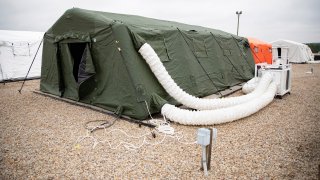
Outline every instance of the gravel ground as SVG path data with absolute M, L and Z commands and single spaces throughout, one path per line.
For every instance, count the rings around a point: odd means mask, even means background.
M 268 106 L 252 116 L 230 123 L 214 126 L 218 131 L 218 139 L 213 148 L 211 166 L 208 177 L 205 177 L 200 169 L 201 147 L 196 144 L 184 144 L 196 141 L 196 133 L 199 126 L 185 126 L 172 123 L 171 125 L 180 136 L 170 137 L 156 133 L 156 138 L 152 137 L 150 129 L 120 119 L 109 129 L 96 131 L 91 135 L 97 140 L 105 140 L 105 143 L 94 143 L 94 138 L 87 138 L 77 143 L 77 139 L 87 134 L 84 125 L 87 121 L 98 120 L 113 120 L 111 116 L 36 94 L 31 91 L 39 88 L 39 80 L 27 81 L 21 95 L 17 92 L 22 82 L 0 84 L 0 179 L 287 179 L 318 179 L 320 160 L 320 64 L 293 64 L 292 95 L 287 95 L 280 99 L 276 99 Z M 132 150 L 122 142 L 127 142 L 137 146 L 147 142 L 139 148 Z M 121 130 L 132 136 L 144 136 L 140 138 L 134 138 L 124 135 Z M 311 67 L 313 67 L 314 74 L 307 74 Z M 162 142 L 157 145 L 150 144 Z

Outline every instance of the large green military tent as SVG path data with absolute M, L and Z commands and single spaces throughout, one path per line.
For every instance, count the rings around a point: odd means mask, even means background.
M 178 104 L 173 98 L 169 96 L 154 76 L 148 65 L 138 52 L 139 48 L 146 42 L 152 46 L 167 70 L 176 83 L 189 94 L 200 97 L 212 94 L 253 78 L 254 71 L 254 62 L 247 39 L 221 31 L 202 27 L 136 16 L 93 11 L 74 8 L 66 11 L 50 29 L 45 33 L 44 40 L 40 91 L 100 107 L 110 111 L 137 119 L 144 119 L 148 117 L 147 104 L 152 114 L 160 112 L 163 103 Z

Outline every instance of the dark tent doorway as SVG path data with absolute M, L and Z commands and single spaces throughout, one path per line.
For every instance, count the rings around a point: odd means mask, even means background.
M 86 43 L 69 43 L 68 46 L 72 57 L 74 62 L 73 63 L 73 75 L 76 82 L 79 83 L 79 75 L 80 63 L 82 58 L 84 54 L 85 46 L 86 48 Z
M 278 58 L 281 58 L 281 48 L 277 48 L 278 56 Z

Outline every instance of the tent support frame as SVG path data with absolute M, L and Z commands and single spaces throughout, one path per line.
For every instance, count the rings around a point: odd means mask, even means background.
M 37 55 L 42 43 L 43 43 L 43 39 L 42 39 L 37 49 L 36 54 L 35 54 L 31 64 L 25 77 L 22 84 L 20 89 L 18 90 L 21 95 L 21 92 L 22 90 L 28 75 L 29 75 L 29 73 L 31 69 L 35 59 L 37 56 Z M 29 50 L 29 55 L 30 53 L 30 48 Z M 29 44 L 28 45 L 29 47 Z
M 69 103 L 73 105 L 75 105 L 83 107 L 102 113 L 114 116 L 118 116 L 112 112 L 102 108 L 95 106 L 87 104 L 77 101 L 75 101 L 70 99 L 64 98 L 54 95 L 36 90 L 34 90 L 33 93 L 48 97 L 49 97 L 62 101 Z M 123 115 L 121 115 L 121 118 L 129 122 L 132 122 L 137 124 L 140 126 L 142 125 L 148 127 L 153 128 L 157 127 L 155 125 L 148 123 L 144 122 L 140 120 L 133 119 L 127 116 Z

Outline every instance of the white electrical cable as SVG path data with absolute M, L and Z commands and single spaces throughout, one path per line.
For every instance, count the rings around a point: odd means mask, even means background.
M 171 77 L 165 68 L 160 59 L 153 49 L 149 44 L 145 43 L 139 50 L 139 52 L 143 57 L 156 77 L 167 93 L 179 102 L 186 106 L 194 109 L 203 110 L 209 110 L 227 107 L 232 106 L 239 104 L 245 103 L 260 96 L 260 95 L 264 93 L 269 84 L 271 83 L 272 77 L 270 74 L 267 74 L 262 78 L 257 87 L 252 93 L 245 95 L 237 97 L 224 98 L 220 99 L 202 99 L 193 96 L 187 93 L 178 86 Z
M 122 140 L 116 145 L 112 145 L 109 139 L 102 140 L 99 139 L 103 139 L 102 138 L 95 135 L 88 130 L 86 135 L 84 136 L 80 136 L 76 141 L 76 145 L 80 145 L 80 143 L 86 139 L 89 139 L 93 141 L 92 149 L 93 147 L 93 149 L 99 144 L 109 144 L 107 145 L 111 148 L 110 149 L 116 150 L 120 148 L 120 147 L 124 147 L 126 149 L 131 151 L 140 149 L 141 147 L 145 145 L 149 145 L 154 146 L 159 145 L 164 142 L 164 140 L 168 138 L 172 138 L 176 140 L 180 143 L 185 145 L 189 145 L 196 144 L 196 141 L 188 142 L 183 142 L 182 140 L 183 136 L 181 132 L 177 132 L 173 134 L 175 135 L 171 135 L 164 133 L 158 134 L 159 136 L 163 136 L 161 140 L 154 143 L 149 142 L 148 140 L 151 134 L 150 132 L 137 136 L 128 135 L 126 132 L 120 129 L 115 129 L 108 131 L 107 132 L 106 127 L 104 130 L 105 136 L 112 133 L 117 132 L 122 134 L 131 139 L 142 139 L 142 143 L 140 143 L 137 145 L 133 144 L 131 140 L 124 141 Z
M 92 148 L 94 148 L 100 143 L 105 144 L 103 143 L 107 143 L 108 144 L 110 148 L 115 150 L 119 148 L 119 147 L 123 145 L 127 150 L 136 150 L 140 148 L 144 145 L 146 144 L 154 146 L 160 144 L 165 140 L 166 136 L 166 135 L 159 141 L 155 143 L 151 143 L 147 141 L 147 136 L 149 136 L 151 132 L 143 134 L 139 136 L 132 136 L 127 134 L 127 133 L 120 129 L 114 129 L 107 132 L 105 128 L 105 133 L 108 134 L 115 132 L 119 132 L 123 134 L 127 137 L 133 139 L 143 139 L 141 144 L 139 145 L 135 145 L 131 143 L 125 141 L 121 141 L 115 146 L 114 146 L 107 140 L 99 140 L 99 138 L 92 135 L 91 135 L 90 131 L 87 131 L 87 135 L 85 136 L 81 136 L 77 139 L 76 144 L 82 143 L 81 142 L 85 139 L 93 139 L 93 144 Z
M 237 105 L 231 107 L 223 108 L 215 110 L 191 111 L 192 110 L 181 109 L 169 104 L 164 105 L 161 110 L 162 115 L 171 120 L 181 124 L 190 125 L 208 125 L 219 124 L 229 122 L 243 118 L 251 115 L 255 113 L 269 104 L 273 99 L 276 93 L 277 87 L 276 83 L 272 82 L 269 86 L 266 92 L 259 97 L 245 103 Z
M 148 112 L 151 119 L 152 120 L 148 120 L 148 122 L 156 126 L 155 128 L 158 132 L 170 135 L 174 135 L 174 128 L 170 126 L 170 123 L 166 121 L 165 117 L 164 116 L 162 121 L 162 119 L 155 119 L 153 118 L 149 109 L 147 101 L 144 101 Z
M 172 127 L 171 127 L 170 123 L 165 120 L 159 119 L 152 119 L 148 121 L 150 123 L 156 126 L 155 129 L 159 132 L 164 134 L 173 135 L 175 134 L 174 128 Z

